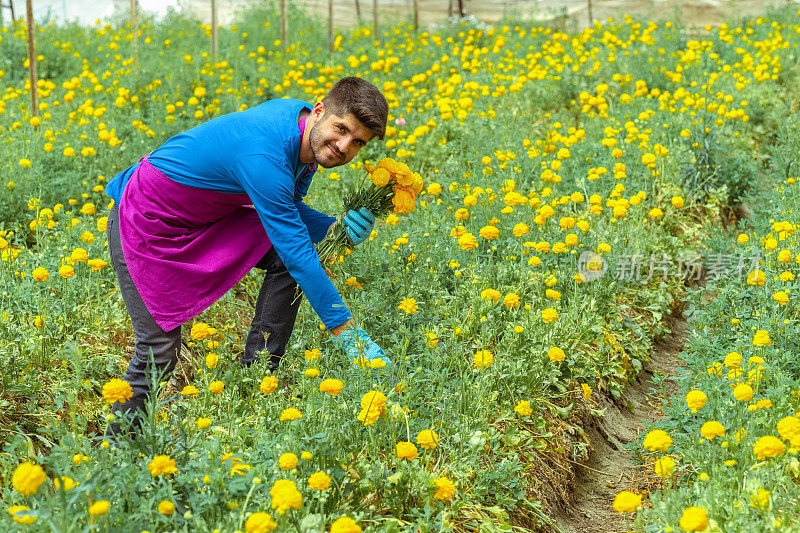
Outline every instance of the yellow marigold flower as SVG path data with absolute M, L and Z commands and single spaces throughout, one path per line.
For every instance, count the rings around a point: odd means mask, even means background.
M 96 259 L 91 259 L 87 261 L 87 265 L 91 267 L 91 271 L 98 271 L 107 266 L 107 262 L 99 258 L 94 258 Z
M 207 368 L 212 369 L 216 368 L 219 358 L 218 354 L 214 353 L 210 353 L 206 356 L 205 361 Z
M 630 491 L 622 491 L 615 496 L 612 506 L 617 512 L 624 512 L 633 513 L 641 505 L 642 499 L 642 495 L 634 493 Z
M 487 350 L 478 350 L 473 357 L 473 365 L 476 369 L 480 369 L 487 368 L 493 363 L 493 354 Z
M 792 252 L 786 249 L 784 249 L 779 252 L 778 257 L 779 262 L 784 263 L 788 263 L 792 261 L 793 257 Z
M 514 411 L 518 413 L 521 416 L 528 416 L 532 414 L 532 408 L 530 402 L 526 400 L 520 400 L 514 408 Z
M 706 531 L 708 527 L 708 518 L 706 509 L 695 506 L 691 506 L 683 510 L 679 523 L 681 528 L 688 532 L 699 531 Z
M 654 464 L 654 471 L 658 476 L 662 478 L 671 476 L 673 472 L 675 465 L 675 461 L 671 458 L 667 456 L 656 460 Z
M 163 501 L 158 504 L 158 513 L 167 516 L 174 514 L 175 508 L 173 502 L 166 500 Z
M 424 449 L 435 449 L 438 445 L 438 436 L 434 430 L 430 429 L 426 429 L 419 432 L 416 437 L 416 442 Z
M 157 455 L 152 458 L 147 467 L 153 478 L 161 475 L 177 473 L 178 471 L 175 460 L 168 455 Z
M 280 469 L 285 470 L 290 470 L 296 467 L 299 461 L 297 455 L 293 453 L 283 453 L 279 458 L 279 465 Z
M 270 375 L 263 378 L 260 384 L 260 392 L 265 395 L 269 394 L 275 391 L 278 385 L 278 381 L 276 377 Z
M 552 289 L 547 288 L 545 292 L 545 297 L 558 301 L 562 300 L 561 299 L 561 294 L 560 292 L 553 289 Z
M 71 256 L 72 261 L 77 262 L 84 262 L 88 261 L 88 253 L 85 249 L 81 248 L 76 248 L 72 251 Z
M 19 160 L 19 165 L 23 168 L 30 168 L 32 164 L 30 160 L 25 158 L 23 158 Z
M 519 296 L 515 293 L 508 293 L 503 299 L 503 304 L 508 308 L 512 308 L 519 307 L 521 301 Z
M 446 477 L 438 477 L 433 479 L 436 489 L 437 489 L 433 496 L 434 498 L 443 501 L 451 500 L 455 494 L 456 490 L 454 483 Z
M 301 411 L 295 408 L 288 408 L 283 410 L 280 417 L 280 421 L 292 421 L 298 419 L 302 417 Z
M 319 388 L 320 392 L 326 392 L 332 396 L 336 396 L 342 391 L 343 387 L 343 382 L 337 379 L 329 378 L 322 381 Z
M 454 216 L 456 220 L 465 220 L 469 218 L 469 211 L 465 208 L 459 208 L 454 212 Z M 464 233 L 462 231 L 459 235 L 459 236 Z
M 208 389 L 211 392 L 218 395 L 222 393 L 224 389 L 224 383 L 221 381 L 217 380 L 210 382 Z
M 468 232 L 467 232 L 462 235 L 458 238 L 458 243 L 461 249 L 467 251 L 475 249 L 477 246 L 477 241 L 474 235 Z
M 268 533 L 279 526 L 272 518 L 271 514 L 260 511 L 256 513 L 254 513 L 247 517 L 247 522 L 244 523 L 244 527 L 245 533 Z
M 79 484 L 71 478 L 67 476 L 62 476 L 60 477 L 55 477 L 53 480 L 54 485 L 57 490 L 61 490 L 63 484 L 63 489 L 65 492 L 71 490 Z
M 772 343 L 768 332 L 764 330 L 757 330 L 754 336 L 752 343 L 755 346 L 768 346 L 772 345 Z
M 97 221 L 97 227 L 98 231 L 105 232 L 107 229 L 107 225 L 108 217 L 106 216 L 102 216 L 104 217 L 100 217 Z
M 655 219 L 663 217 L 663 211 L 659 208 L 653 208 L 649 211 L 648 216 L 651 218 Z
M 755 494 L 750 494 L 750 506 L 753 508 L 766 510 L 769 508 L 770 498 L 770 492 L 762 488 L 758 488 Z
M 343 516 L 334 521 L 331 527 L 330 533 L 361 533 L 362 529 L 351 517 Z
M 303 451 L 301 454 L 301 458 L 305 461 L 308 461 L 312 459 L 313 458 L 313 454 L 311 452 L 307 451 Z
M 749 241 L 749 239 L 750 239 L 748 235 L 744 233 L 742 233 L 737 236 L 737 241 L 739 244 L 743 244 Z
M 98 500 L 92 504 L 89 508 L 89 514 L 95 516 L 107 514 L 110 508 L 110 502 L 106 500 Z
M 269 492 L 272 498 L 271 505 L 279 514 L 284 514 L 287 510 L 292 509 L 301 510 L 303 498 L 301 494 L 298 490 L 294 481 L 283 479 L 278 479 L 273 485 Z
M 374 185 L 379 188 L 383 187 L 389 184 L 391 180 L 391 174 L 387 169 L 383 168 L 377 168 L 370 174 L 370 178 Z
M 528 233 L 529 233 L 530 229 L 529 228 L 526 224 L 522 223 L 518 223 L 513 227 L 512 232 L 512 233 L 515 237 L 519 237 Z
M 744 383 L 740 383 L 734 388 L 733 392 L 733 396 L 736 400 L 741 401 L 748 401 L 752 399 L 754 392 L 751 386 Z
M 716 421 L 706 421 L 701 427 L 700 431 L 702 436 L 708 440 L 712 440 L 716 437 L 721 437 L 725 436 L 725 428 L 720 422 Z
M 699 390 L 692 390 L 687 393 L 686 397 L 686 401 L 687 405 L 691 410 L 694 413 L 705 406 L 707 401 L 707 397 L 705 393 Z
M 118 378 L 113 378 L 103 386 L 102 393 L 105 400 L 109 405 L 117 402 L 125 404 L 132 396 L 132 387 L 128 382 Z
M 489 288 L 481 291 L 481 298 L 486 301 L 494 301 L 499 300 L 502 295 L 503 294 L 495 289 Z
M 558 318 L 558 314 L 556 310 L 552 308 L 546 308 L 541 311 L 541 315 L 544 322 L 548 323 L 556 321 Z
M 752 271 L 746 276 L 746 281 L 749 285 L 753 285 L 764 286 L 766 280 L 766 276 L 764 272 L 760 270 Z
M 95 237 L 92 232 L 88 231 L 84 231 L 80 236 L 81 240 L 85 243 L 90 244 L 95 241 Z
M 191 329 L 190 335 L 193 340 L 198 341 L 206 340 L 210 338 L 217 332 L 217 330 L 205 323 L 200 322 L 193 325 Z
M 309 368 L 304 371 L 304 376 L 310 378 L 315 378 L 319 376 L 320 375 L 320 371 L 316 368 Z
M 38 517 L 29 514 L 25 512 L 31 510 L 28 506 L 21 505 L 17 505 L 9 507 L 8 512 L 14 521 L 15 522 L 25 525 L 31 525 L 37 521 Z
M 652 452 L 658 451 L 665 452 L 669 449 L 673 442 L 670 436 L 663 430 L 658 429 L 652 430 L 645 436 L 643 443 L 644 448 Z
M 488 225 L 480 229 L 479 234 L 482 237 L 490 241 L 498 238 L 500 233 L 499 229 L 494 226 Z
M 92 203 L 86 203 L 80 208 L 79 212 L 84 215 L 92 215 L 96 213 L 95 205 Z
M 782 439 L 786 440 L 790 440 L 799 435 L 800 435 L 800 419 L 795 416 L 788 416 L 783 418 L 778 422 L 777 427 L 778 432 Z
M 413 460 L 418 458 L 418 451 L 416 447 L 413 443 L 405 441 L 396 443 L 396 456 L 398 460 Z
M 434 182 L 429 184 L 426 190 L 427 194 L 433 195 L 435 196 L 440 194 L 442 190 L 442 188 L 440 184 Z
M 415 299 L 413 298 L 403 298 L 401 302 L 397 307 L 407 314 L 413 314 L 418 312 L 419 308 Z
M 560 362 L 565 360 L 565 352 L 561 348 L 557 347 L 551 347 L 548 351 L 548 356 L 551 362 Z
M 726 367 L 731 368 L 741 368 L 742 364 L 742 356 L 737 352 L 730 352 L 726 357 L 723 363 Z
M 778 438 L 773 436 L 765 436 L 758 439 L 754 444 L 754 454 L 758 460 L 763 460 L 767 458 L 772 458 L 780 456 L 785 452 L 786 448 L 785 444 Z
M 684 206 L 684 201 L 682 197 L 678 196 L 673 196 L 671 200 L 671 204 L 676 208 L 680 208 Z
M 209 428 L 211 424 L 211 419 L 203 417 L 201 417 L 197 419 L 195 423 L 196 423 L 197 427 L 204 430 Z
M 33 279 L 40 282 L 46 281 L 49 277 L 49 273 L 44 267 L 38 267 L 33 270 L 32 275 Z
M 329 489 L 331 485 L 331 477 L 326 473 L 321 471 L 312 474 L 309 476 L 308 481 L 309 488 L 316 490 L 324 491 Z
M 359 282 L 358 282 L 356 276 L 351 276 L 353 277 L 350 277 L 345 280 L 345 284 L 351 287 L 355 288 L 359 290 L 363 290 L 363 285 Z
M 72 278 L 74 275 L 74 269 L 72 266 L 64 264 L 59 269 L 59 275 L 63 278 L 67 279 L 68 278 Z
M 35 494 L 41 485 L 47 478 L 45 472 L 41 466 L 26 461 L 18 465 L 12 476 L 12 484 L 15 490 L 24 496 L 29 496 Z
M 789 302 L 789 297 L 787 292 L 785 291 L 779 291 L 774 293 L 773 292 L 772 298 L 780 305 L 784 305 Z
M 199 395 L 199 391 L 197 387 L 193 385 L 187 385 L 181 390 L 180 394 L 184 396 L 192 397 L 196 397 Z

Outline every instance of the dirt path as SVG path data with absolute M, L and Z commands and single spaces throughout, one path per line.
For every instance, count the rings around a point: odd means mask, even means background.
M 575 466 L 577 472 L 573 501 L 567 504 L 567 512 L 555 517 L 562 533 L 614 533 L 632 530 L 632 523 L 626 524 L 625 519 L 611 507 L 614 498 L 622 489 L 640 492 L 648 486 L 648 478 L 652 479 L 652 467 L 634 463 L 632 453 L 625 449 L 624 445 L 637 439 L 643 430 L 644 425 L 656 420 L 661 416 L 661 406 L 671 399 L 678 388 L 673 379 L 682 363 L 677 357 L 687 340 L 687 321 L 681 316 L 667 318 L 672 334 L 656 344 L 649 360 L 635 382 L 626 389 L 619 403 L 604 399 L 597 408 L 604 410 L 604 414 L 587 433 L 591 441 L 592 451 L 586 464 Z M 663 380 L 662 387 L 657 386 Z

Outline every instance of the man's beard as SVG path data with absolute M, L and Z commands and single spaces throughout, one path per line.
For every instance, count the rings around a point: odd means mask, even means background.
M 332 163 L 323 163 L 323 161 L 328 161 L 328 158 L 324 156 L 323 151 L 327 146 L 321 138 L 320 132 L 316 129 L 323 122 L 320 120 L 312 127 L 309 136 L 309 142 L 313 157 L 316 162 L 325 168 L 331 168 L 337 166 L 335 162 L 342 158 L 334 159 Z

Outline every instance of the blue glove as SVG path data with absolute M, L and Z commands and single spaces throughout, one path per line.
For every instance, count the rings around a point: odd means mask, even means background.
M 334 344 L 343 349 L 351 359 L 356 360 L 363 357 L 369 366 L 374 359 L 378 359 L 387 364 L 391 364 L 390 359 L 386 357 L 384 351 L 372 340 L 364 329 L 358 327 L 358 331 L 351 329 L 346 329 L 333 339 Z
M 357 210 L 349 210 L 343 220 L 346 230 L 347 235 L 353 244 L 357 245 L 361 243 L 370 236 L 373 230 L 375 222 L 375 215 L 365 207 L 362 207 Z

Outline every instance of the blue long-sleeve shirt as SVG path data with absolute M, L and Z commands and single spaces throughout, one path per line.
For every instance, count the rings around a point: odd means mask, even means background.
M 297 127 L 300 110 L 311 108 L 306 102 L 289 99 L 277 99 L 268 101 L 250 109 L 218 117 L 172 137 L 148 156 L 148 161 L 169 178 L 184 185 L 216 191 L 248 195 L 276 251 L 289 272 L 296 281 L 327 328 L 332 329 L 352 317 L 321 265 L 313 243 L 321 241 L 335 218 L 312 209 L 302 201 L 311 184 L 313 173 L 299 161 L 299 150 L 302 134 Z M 118 205 L 125 186 L 138 165 L 137 163 L 116 175 L 105 188 Z

